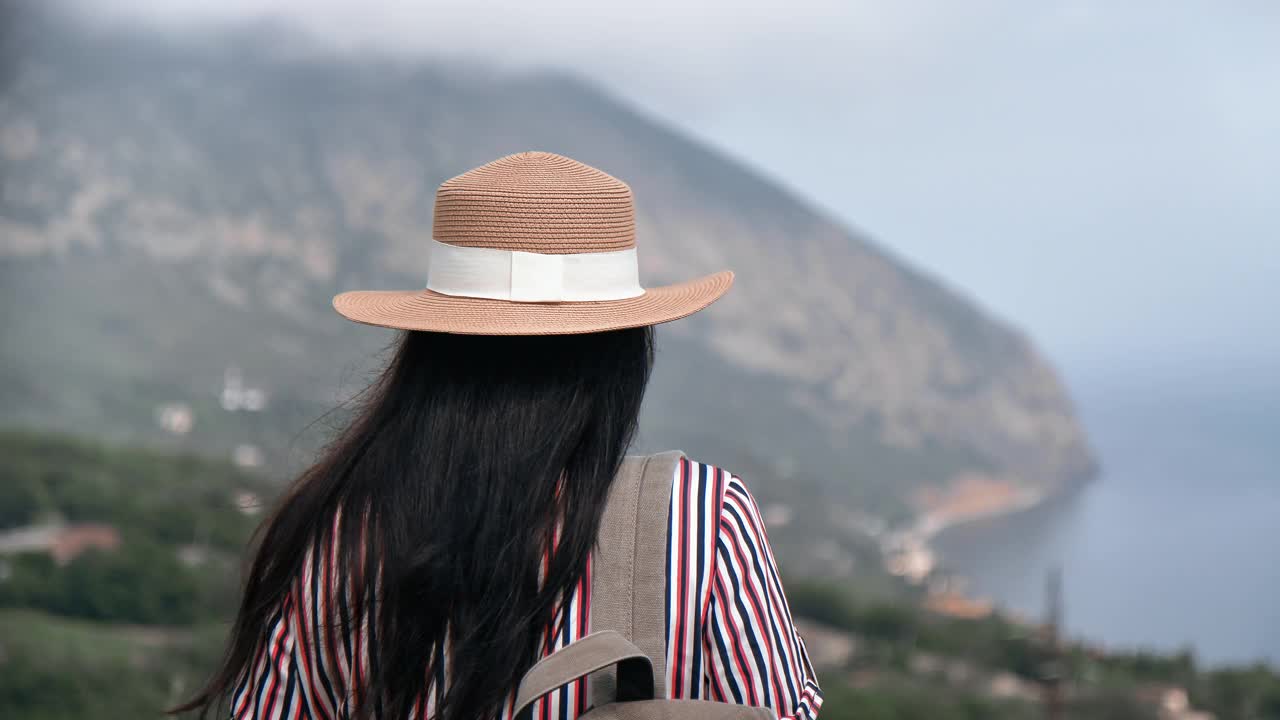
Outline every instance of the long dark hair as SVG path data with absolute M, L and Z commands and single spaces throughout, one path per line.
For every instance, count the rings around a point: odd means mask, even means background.
M 207 685 L 178 711 L 219 706 L 243 677 L 274 613 L 298 576 L 308 549 L 337 543 L 336 577 L 346 579 L 353 602 L 328 619 L 345 632 L 366 616 L 370 626 L 369 671 L 353 691 L 355 717 L 406 718 L 440 671 L 448 635 L 448 687 L 435 686 L 438 719 L 497 717 L 510 692 L 539 655 L 539 641 L 561 597 L 567 597 L 583 575 L 612 480 L 633 437 L 653 361 L 652 329 L 641 328 L 585 335 L 514 337 L 466 336 L 417 332 L 404 333 L 385 372 L 367 391 L 354 420 L 315 464 L 296 480 L 262 528 L 224 660 Z M 549 565 L 541 582 L 538 568 L 557 531 Z

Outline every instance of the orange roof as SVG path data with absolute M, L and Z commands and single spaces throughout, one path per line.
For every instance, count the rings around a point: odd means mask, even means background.
M 990 616 L 994 610 L 991 603 L 984 600 L 972 599 L 956 593 L 947 592 L 943 593 L 930 594 L 926 599 L 924 604 L 927 609 L 938 614 L 965 619 L 981 619 Z
M 121 545 L 121 538 L 115 527 L 108 525 L 85 524 L 67 527 L 58 534 L 49 550 L 50 554 L 58 564 L 65 564 L 89 549 L 115 550 Z

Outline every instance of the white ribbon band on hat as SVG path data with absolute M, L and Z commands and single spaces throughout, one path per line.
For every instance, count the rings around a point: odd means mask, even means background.
M 479 247 L 466 247 L 447 244 L 432 239 L 426 289 L 446 295 L 524 302 L 565 302 L 618 300 L 640 296 L 645 292 L 640 285 L 636 251 L 634 247 L 620 251 L 571 254 L 544 254 Z

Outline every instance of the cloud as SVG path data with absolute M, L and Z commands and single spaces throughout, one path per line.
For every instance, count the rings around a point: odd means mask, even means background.
M 628 3 L 549 0 L 528 3 L 492 0 L 437 0 L 433 2 L 302 0 L 76 0 L 83 14 L 115 22 L 141 22 L 171 29 L 209 29 L 237 23 L 282 20 L 302 28 L 315 38 L 346 49 L 372 49 L 380 52 L 445 54 L 476 57 L 497 65 L 545 65 L 569 68 L 615 83 L 631 81 L 668 86 L 683 100 L 695 94 L 714 99 L 737 91 L 755 75 L 773 76 L 796 69 L 793 79 L 805 86 L 850 76 L 873 77 L 871 70 L 905 62 L 927 63 L 933 48 L 942 47 L 944 37 L 964 25 L 984 3 L 973 3 L 962 13 L 955 4 L 856 0 L 798 0 L 784 4 L 771 0 L 658 0 Z

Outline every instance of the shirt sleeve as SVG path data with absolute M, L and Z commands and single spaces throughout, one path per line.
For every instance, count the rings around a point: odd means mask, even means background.
M 337 546 L 331 541 L 323 547 L 308 550 L 298 576 L 268 624 L 262 640 L 232 697 L 231 720 L 332 720 L 342 715 L 348 704 L 346 679 L 353 665 L 353 653 L 358 652 L 361 659 L 367 657 L 363 640 L 366 634 L 358 631 L 351 637 L 335 628 L 334 613 L 349 606 L 348 597 L 338 592 L 339 582 L 333 570 Z M 359 629 L 368 629 L 363 622 Z
M 704 641 L 710 662 L 706 663 L 707 683 L 712 699 L 770 708 L 783 720 L 815 720 L 823 699 L 803 641 L 794 625 L 756 502 L 741 479 L 730 475 L 721 508 L 712 575 L 711 597 Z
M 294 629 L 295 615 L 291 594 L 286 598 L 268 625 L 268 631 L 256 650 L 252 664 L 248 667 L 232 697 L 231 720 L 293 720 L 297 718 L 310 718 L 311 714 L 301 687 L 302 677 L 295 652 L 296 647 Z

